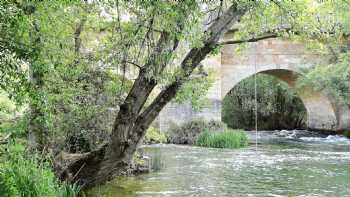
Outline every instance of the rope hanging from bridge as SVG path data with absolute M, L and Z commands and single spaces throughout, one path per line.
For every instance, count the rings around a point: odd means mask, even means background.
M 257 53 L 257 43 L 254 43 L 254 91 L 255 109 L 255 144 L 256 152 L 258 149 L 258 111 L 257 94 L 257 65 L 256 61 Z

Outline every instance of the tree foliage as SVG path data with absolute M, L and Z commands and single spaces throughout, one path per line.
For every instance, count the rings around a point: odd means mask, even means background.
M 257 96 L 258 118 L 258 129 L 261 130 L 290 129 L 302 128 L 306 126 L 306 110 L 302 102 L 296 93 L 285 83 L 271 76 L 263 74 L 257 74 Z M 223 101 L 223 120 L 230 128 L 251 129 L 255 129 L 255 107 L 254 78 L 250 77 L 237 84 L 228 94 Z
M 308 70 L 304 70 L 304 77 L 299 80 L 298 85 L 301 87 L 312 84 L 316 89 L 330 93 L 338 102 L 344 103 L 348 106 L 350 106 L 349 94 L 350 95 L 349 83 L 350 69 L 349 71 L 350 55 L 350 41 L 349 43 L 350 29 L 349 16 L 350 5 L 349 1 L 326 1 L 314 9 L 314 13 L 317 13 L 317 28 L 323 30 L 319 33 L 316 45 L 314 44 L 314 48 L 318 53 L 323 52 L 327 58 L 324 58 L 324 61 Z

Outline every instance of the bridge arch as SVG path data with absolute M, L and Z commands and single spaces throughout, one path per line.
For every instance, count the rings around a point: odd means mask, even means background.
M 220 59 L 220 69 L 221 97 L 221 101 L 231 89 L 235 85 L 242 80 L 256 73 L 265 73 L 277 77 L 286 82 L 293 88 L 296 80 L 300 74 L 300 70 L 327 61 L 327 57 L 323 57 L 307 50 L 304 44 L 300 42 L 291 41 L 282 39 L 273 38 L 250 44 L 238 54 L 237 51 L 237 45 L 225 45 L 221 50 Z M 311 87 L 305 87 L 304 91 L 299 91 L 299 96 L 303 102 L 308 112 L 308 127 L 312 129 L 323 130 L 344 130 L 350 128 L 350 112 L 349 107 L 326 91 L 316 91 Z M 223 39 L 229 39 L 230 35 L 226 34 Z
M 315 91 L 313 87 L 306 86 L 301 89 L 296 90 L 297 95 L 299 96 L 303 103 L 306 109 L 307 113 L 307 127 L 312 129 L 323 130 L 337 130 L 338 120 L 334 103 L 329 99 L 329 95 L 319 91 Z M 265 68 L 261 69 L 261 67 L 257 72 L 257 74 L 261 73 L 273 76 L 287 83 L 291 89 L 295 89 L 297 79 L 301 74 L 293 70 L 287 69 Z M 251 69 L 249 73 L 245 70 L 244 74 L 239 77 L 231 78 L 231 80 L 225 79 L 226 82 L 230 81 L 230 86 L 226 84 L 226 89 L 222 89 L 222 101 L 230 90 L 236 86 L 239 82 L 254 75 L 255 71 Z

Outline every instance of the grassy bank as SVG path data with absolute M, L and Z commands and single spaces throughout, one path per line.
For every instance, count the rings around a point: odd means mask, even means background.
M 36 197 L 42 196 L 49 197 L 77 197 L 80 189 L 77 185 L 70 185 L 59 181 L 55 176 L 49 162 L 43 162 L 43 158 L 35 155 L 27 156 L 23 145 L 13 143 L 3 148 L 0 165 L 0 196 L 7 197 L 17 196 Z
M 218 148 L 238 148 L 242 147 L 247 146 L 248 142 L 248 140 L 246 134 L 241 130 L 235 130 L 227 129 L 221 132 L 219 132 L 211 131 L 207 130 L 201 133 L 198 137 L 195 143 L 196 145 L 200 146 Z

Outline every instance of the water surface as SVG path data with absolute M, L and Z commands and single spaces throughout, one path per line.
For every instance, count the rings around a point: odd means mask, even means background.
M 192 146 L 166 145 L 153 145 L 145 147 L 145 152 L 153 157 L 152 162 L 153 172 L 132 177 L 119 178 L 103 186 L 98 187 L 89 192 L 89 196 L 131 197 L 136 196 L 158 196 L 162 197 L 173 196 L 279 196 L 327 196 L 331 197 L 338 196 L 350 196 L 350 141 L 342 137 L 332 136 L 326 138 L 312 137 L 301 137 L 297 139 L 290 139 L 286 137 L 276 137 L 275 135 L 261 134 L 257 148 L 254 143 L 245 148 L 233 150 L 196 147 Z M 253 143 L 254 136 L 250 135 Z

